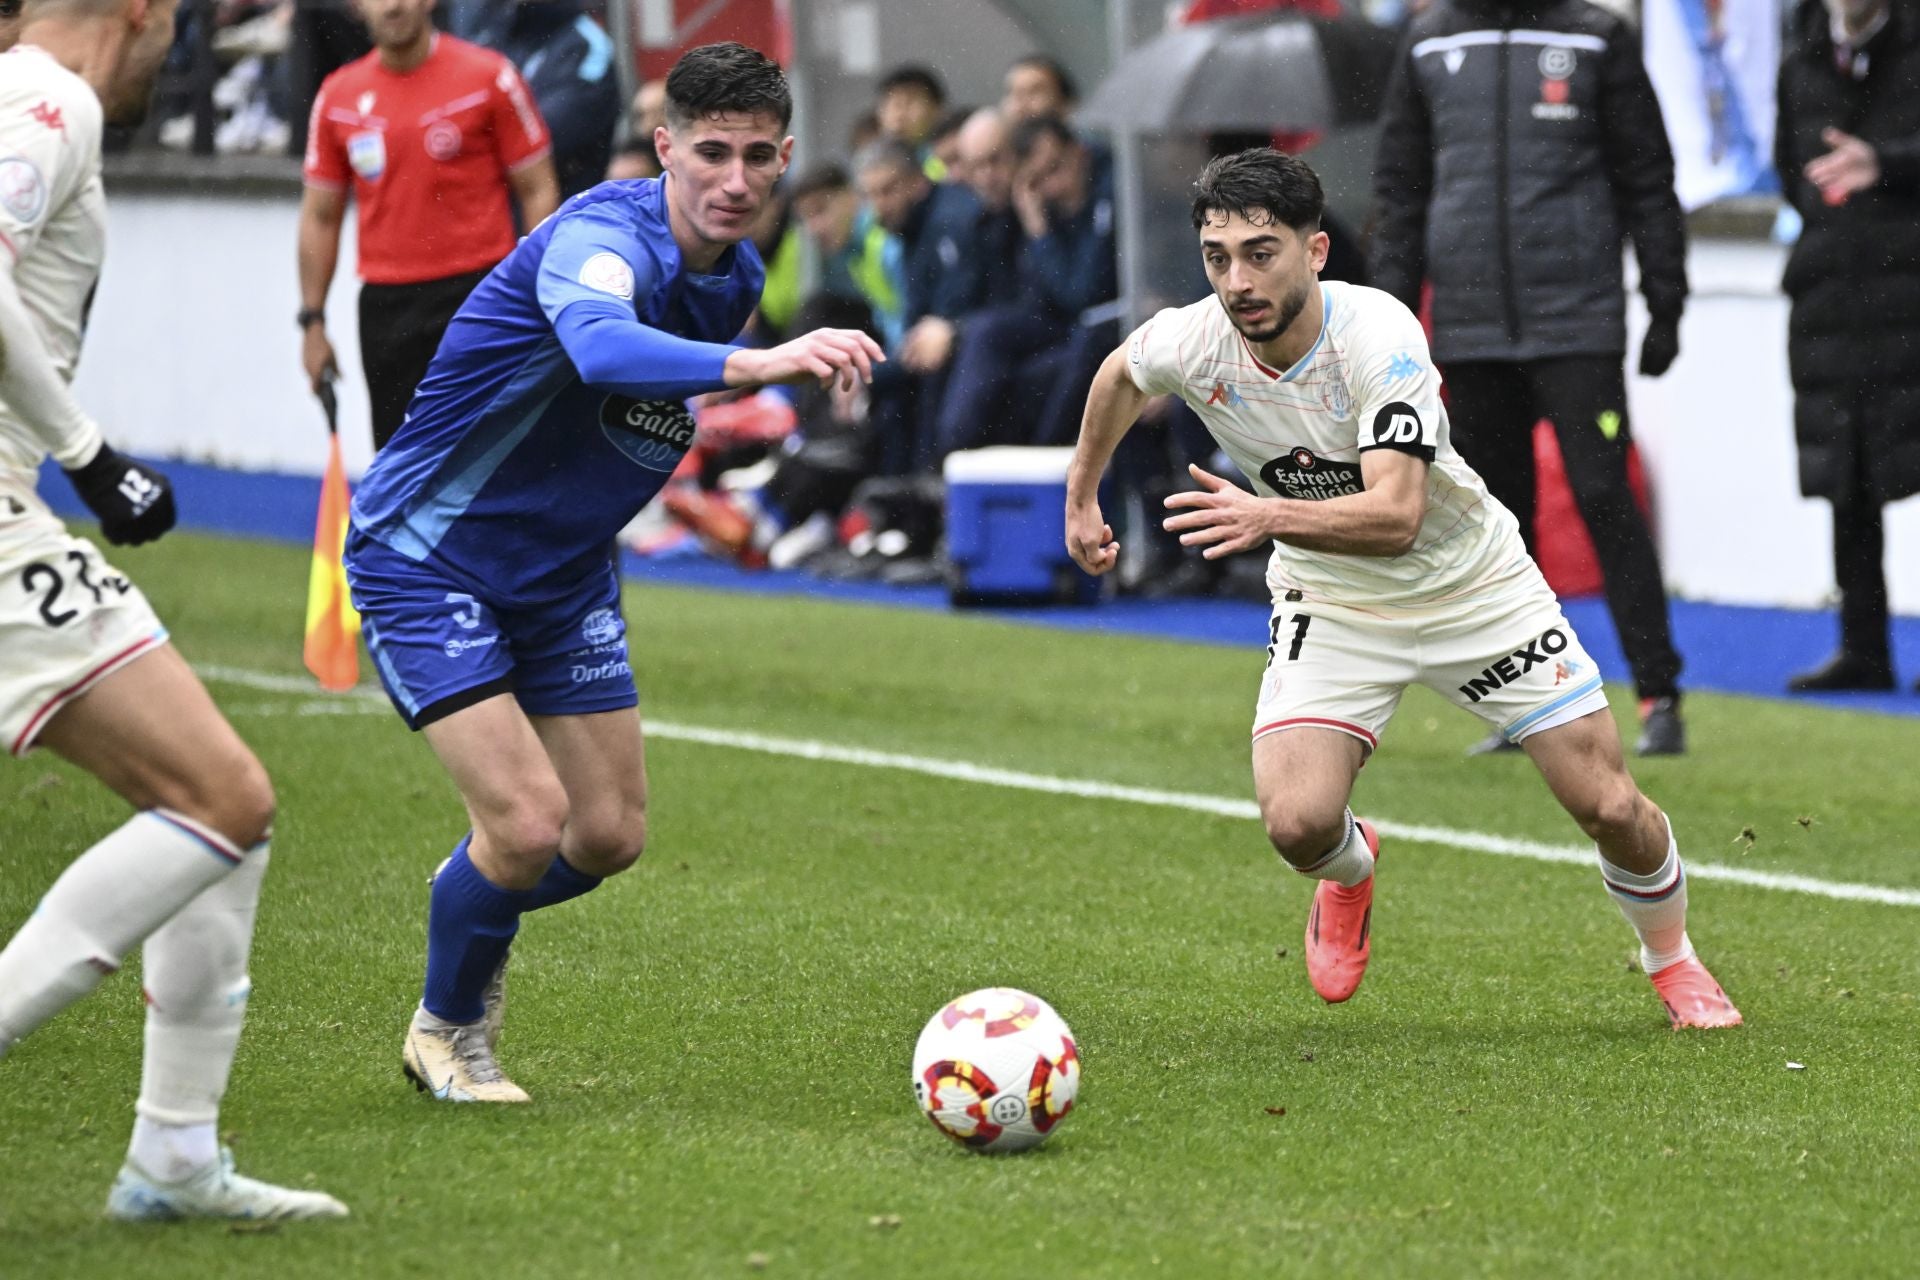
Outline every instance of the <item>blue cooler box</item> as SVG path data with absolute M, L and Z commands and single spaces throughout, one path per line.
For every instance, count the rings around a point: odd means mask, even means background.
M 1075 567 L 1065 548 L 1064 511 L 1067 473 L 1074 450 L 1044 447 L 995 447 L 949 454 L 944 463 L 950 596 L 956 605 L 1015 603 L 1095 603 L 1102 594 L 1100 581 Z

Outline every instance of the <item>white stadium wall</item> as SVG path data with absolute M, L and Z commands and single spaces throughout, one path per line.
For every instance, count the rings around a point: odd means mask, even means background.
M 136 452 L 234 467 L 318 475 L 324 460 L 324 427 L 300 369 L 294 249 L 296 206 L 292 198 L 243 198 L 118 191 L 110 203 L 110 249 L 78 377 L 79 395 L 115 439 Z M 1791 398 L 1785 366 L 1786 303 L 1776 290 L 1783 250 L 1760 242 L 1701 240 L 1690 253 L 1694 295 L 1685 318 L 1680 361 L 1663 380 L 1633 380 L 1630 410 L 1655 487 L 1659 533 L 1670 584 L 1680 596 L 1715 602 L 1813 607 L 1827 604 L 1831 588 L 1827 506 L 1798 497 L 1791 434 Z M 350 228 L 328 314 L 342 369 L 343 436 L 349 468 L 357 474 L 369 458 L 364 391 L 359 378 Z M 1888 571 L 1894 609 L 1920 615 L 1920 500 L 1892 508 L 1888 529 Z

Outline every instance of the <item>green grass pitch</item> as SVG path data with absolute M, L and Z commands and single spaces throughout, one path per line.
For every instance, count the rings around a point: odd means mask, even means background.
M 1309 886 L 1277 865 L 1255 822 L 654 738 L 650 846 L 640 868 L 581 901 L 529 918 L 516 949 L 503 1060 L 537 1103 L 506 1111 L 433 1105 L 400 1077 L 399 1039 L 421 979 L 427 876 L 462 830 L 458 802 L 422 742 L 377 708 L 222 679 L 209 686 L 274 774 L 282 803 L 253 962 L 255 996 L 223 1122 L 246 1171 L 340 1194 L 354 1218 L 260 1233 L 207 1224 L 128 1230 L 98 1217 L 131 1120 L 141 1026 L 137 963 L 0 1062 L 0 1277 L 110 1276 L 971 1276 L 1898 1276 L 1920 1257 L 1914 1134 L 1920 1121 L 1920 910 L 1694 880 L 1692 935 L 1749 1020 L 1735 1033 L 1675 1035 L 1631 959 L 1631 936 L 1590 870 L 1390 841 L 1378 893 L 1374 969 L 1353 1003 L 1329 1009 L 1310 993 L 1299 950 Z M 647 717 L 1136 786 L 1250 798 L 1246 740 L 1261 636 L 1239 651 L 814 601 L 630 588 L 626 604 Z M 1909 889 L 1920 887 L 1914 814 L 1920 723 L 1701 694 L 1689 701 L 1694 754 L 1635 766 L 1694 860 Z M 948 997 L 988 983 L 1024 986 L 1052 1001 L 1077 1033 L 1085 1071 L 1080 1105 L 1045 1149 L 1021 1158 L 976 1158 L 915 1113 L 906 1070 L 918 1027 Z M 181 535 L 114 559 L 145 586 L 188 657 L 199 665 L 296 676 L 305 550 Z M 1463 761 L 1479 724 L 1416 690 L 1362 777 L 1355 806 L 1382 818 L 1570 844 L 1579 838 L 1522 760 Z M 0 769 L 0 937 L 12 932 L 70 856 L 122 820 L 123 807 L 92 781 L 39 754 Z

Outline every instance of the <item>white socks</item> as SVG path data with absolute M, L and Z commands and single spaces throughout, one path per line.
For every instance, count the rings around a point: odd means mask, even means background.
M 1687 893 L 1685 877 L 1669 822 L 1667 855 L 1661 866 L 1651 874 L 1639 875 L 1614 866 L 1601 851 L 1599 861 L 1603 881 L 1622 914 L 1641 940 L 1641 968 L 1649 976 L 1695 954 L 1686 932 Z
M 1296 869 L 1309 878 L 1332 881 L 1346 888 L 1357 887 L 1374 873 L 1375 859 L 1359 832 L 1352 812 L 1349 808 L 1345 814 L 1345 833 L 1340 843 L 1310 867 Z
M 98 985 L 143 940 L 143 976 L 148 1006 L 143 1080 L 129 1157 L 140 1169 L 164 1182 L 179 1182 L 218 1160 L 216 1121 L 244 1018 L 248 990 L 247 965 L 259 892 L 269 856 L 265 842 L 244 853 L 221 835 L 179 814 L 157 809 L 136 815 L 72 863 L 0 955 L 0 1053 Z
M 143 952 L 147 1012 L 143 1081 L 136 1109 L 142 1118 L 164 1125 L 210 1125 L 216 1120 L 243 1025 L 250 986 L 247 965 L 257 903 L 269 853 L 264 842 L 249 852 L 241 866 L 201 893 L 147 939 Z
M 215 1122 L 182 1126 L 164 1125 L 140 1114 L 136 1120 L 128 1155 L 129 1163 L 161 1183 L 181 1183 L 219 1160 L 219 1151 Z
M 154 810 L 137 814 L 74 861 L 49 890 L 34 913 L 0 953 L 0 1053 L 91 990 L 118 968 L 125 954 L 243 860 L 241 851 L 217 833 L 169 811 Z

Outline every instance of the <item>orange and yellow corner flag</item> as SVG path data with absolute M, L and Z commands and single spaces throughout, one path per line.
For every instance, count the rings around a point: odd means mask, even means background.
M 310 578 L 303 657 L 305 664 L 324 689 L 337 692 L 353 688 L 358 683 L 358 639 L 361 628 L 360 617 L 351 602 L 342 559 L 348 523 L 349 492 L 337 434 L 330 434 L 328 459 L 321 490 Z

